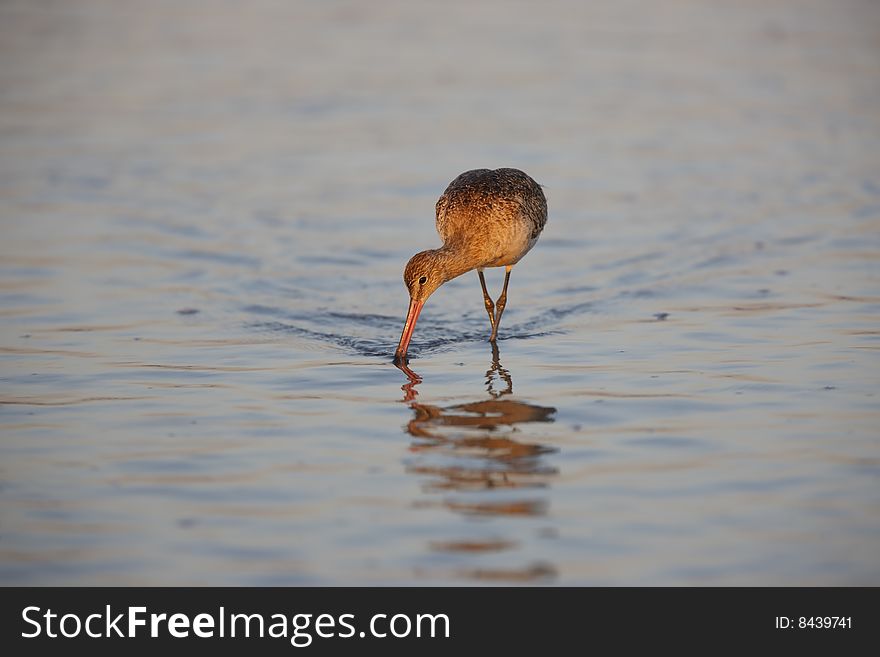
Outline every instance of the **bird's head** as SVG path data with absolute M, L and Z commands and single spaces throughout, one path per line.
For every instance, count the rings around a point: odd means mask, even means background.
M 404 282 L 409 292 L 411 299 L 424 303 L 433 292 L 446 281 L 445 272 L 441 265 L 440 259 L 435 251 L 427 250 L 414 255 L 408 262 L 404 271 Z
M 404 280 L 410 295 L 410 303 L 404 327 L 395 356 L 395 362 L 405 362 L 407 350 L 414 330 L 417 319 L 428 297 L 448 279 L 447 271 L 443 266 L 443 260 L 436 251 L 429 250 L 418 253 L 409 260 L 404 271 Z

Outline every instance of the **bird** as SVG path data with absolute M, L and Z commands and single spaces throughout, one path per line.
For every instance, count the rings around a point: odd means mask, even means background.
M 513 168 L 469 170 L 456 177 L 436 202 L 436 228 L 444 244 L 439 248 L 419 252 L 408 261 L 403 277 L 410 296 L 409 308 L 394 359 L 395 364 L 406 363 L 408 349 L 418 317 L 428 298 L 444 283 L 472 270 L 477 271 L 491 328 L 490 342 L 496 341 L 501 318 L 507 303 L 507 291 L 512 267 L 522 259 L 536 243 L 547 221 L 547 202 L 541 186 L 523 171 Z M 494 304 L 489 295 L 483 273 L 485 268 L 506 267 L 502 293 Z

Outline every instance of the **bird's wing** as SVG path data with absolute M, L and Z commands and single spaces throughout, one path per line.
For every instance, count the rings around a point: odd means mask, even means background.
M 449 198 L 446 192 L 441 195 L 436 203 L 435 209 L 436 217 L 436 228 L 442 240 L 445 239 L 446 212 L 449 202 Z

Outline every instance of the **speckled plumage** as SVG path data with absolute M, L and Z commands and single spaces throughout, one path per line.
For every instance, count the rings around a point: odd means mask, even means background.
M 514 264 L 528 252 L 537 240 L 547 221 L 547 203 L 541 187 L 524 172 L 511 168 L 501 168 L 496 170 L 478 169 L 464 172 L 452 181 L 436 203 L 436 227 L 445 245 L 456 245 L 462 241 L 466 243 L 466 251 L 476 257 L 480 263 L 474 267 L 494 267 Z
M 464 172 L 452 181 L 436 203 L 436 227 L 443 241 L 443 247 L 418 253 L 409 260 L 404 272 L 404 281 L 410 294 L 410 307 L 395 357 L 397 361 L 404 360 L 416 320 L 427 298 L 444 283 L 470 270 L 478 270 L 486 307 L 492 328 L 490 340 L 494 342 L 507 297 L 507 287 L 511 269 L 535 244 L 547 221 L 547 203 L 540 185 L 522 171 L 510 168 L 478 169 Z M 489 297 L 483 274 L 483 268 L 504 266 L 507 270 L 503 290 L 496 304 Z

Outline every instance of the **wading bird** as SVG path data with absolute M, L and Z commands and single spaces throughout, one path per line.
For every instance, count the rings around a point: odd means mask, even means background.
M 444 283 L 473 269 L 477 270 L 491 327 L 490 341 L 494 342 L 507 300 L 507 290 L 511 269 L 535 244 L 547 221 L 547 204 L 542 189 L 531 177 L 519 170 L 511 168 L 501 168 L 496 170 L 480 169 L 464 172 L 451 182 L 436 204 L 436 227 L 443 242 L 443 247 L 418 253 L 409 260 L 404 271 L 404 280 L 410 295 L 410 304 L 402 334 L 395 355 L 395 363 L 405 363 L 408 347 L 419 315 L 428 297 Z M 486 285 L 483 270 L 490 267 L 506 267 L 506 273 L 502 293 L 495 304 L 490 297 Z

